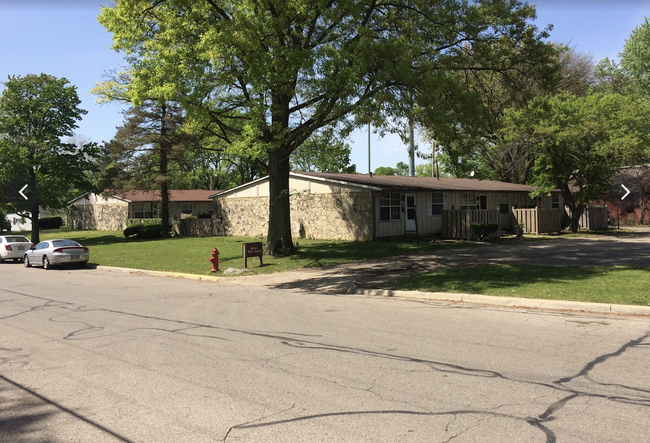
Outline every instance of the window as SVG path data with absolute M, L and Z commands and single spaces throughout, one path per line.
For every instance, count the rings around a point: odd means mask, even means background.
M 427 215 L 441 215 L 445 205 L 444 193 L 430 193 L 430 207 Z
M 501 193 L 503 194 L 499 194 L 499 209 L 501 214 L 508 214 L 510 211 L 509 198 L 507 193 Z
M 551 207 L 552 209 L 556 209 L 560 207 L 560 198 L 559 194 L 552 194 L 551 199 Z
M 180 204 L 180 210 L 181 214 L 183 214 L 192 215 L 193 213 L 193 203 L 192 203 L 185 202 Z
M 399 193 L 387 193 L 381 195 L 379 205 L 380 217 L 380 221 L 393 221 L 401 219 L 401 201 Z
M 460 193 L 460 210 L 473 210 L 477 209 L 477 201 L 475 193 Z
M 157 215 L 157 206 L 153 203 L 146 202 L 144 203 L 133 203 L 134 213 L 134 218 L 138 219 L 155 218 Z
M 531 198 L 529 194 L 526 194 L 525 201 L 523 205 L 522 204 L 522 208 L 528 208 L 528 209 L 537 207 L 537 199 L 535 198 Z

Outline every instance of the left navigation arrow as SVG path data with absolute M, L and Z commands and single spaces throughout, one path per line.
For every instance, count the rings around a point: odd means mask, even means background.
M 21 190 L 20 189 L 19 194 L 26 200 L 28 200 L 28 198 L 23 192 L 28 186 L 26 183 Z

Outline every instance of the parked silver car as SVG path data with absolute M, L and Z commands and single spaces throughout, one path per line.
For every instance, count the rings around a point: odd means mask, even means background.
M 36 266 L 41 266 L 47 270 L 51 265 L 72 264 L 77 265 L 81 267 L 85 266 L 89 259 L 89 249 L 72 240 L 66 239 L 56 239 L 41 242 L 24 253 L 23 259 L 25 267 Z
M 25 236 L 19 235 L 2 235 L 0 238 L 0 262 L 11 259 L 18 261 L 22 259 L 25 252 L 29 250 L 33 245 Z

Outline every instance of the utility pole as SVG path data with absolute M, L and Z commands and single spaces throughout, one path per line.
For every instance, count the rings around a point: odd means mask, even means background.
M 368 175 L 372 177 L 371 162 L 371 123 L 368 123 Z
M 409 175 L 413 177 L 415 174 L 415 153 L 414 132 L 414 122 L 412 117 L 409 117 Z

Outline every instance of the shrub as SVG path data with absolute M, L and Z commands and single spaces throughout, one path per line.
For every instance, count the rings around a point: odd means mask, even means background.
M 489 238 L 493 237 L 499 229 L 499 225 L 495 223 L 471 223 L 470 226 L 470 230 L 480 239 Z
M 125 229 L 123 233 L 125 237 L 134 237 L 142 239 L 162 238 L 163 236 L 162 225 L 158 224 L 133 224 Z
M 63 221 L 62 217 L 58 216 L 54 217 L 48 217 L 40 219 L 39 220 L 39 229 L 59 229 L 63 225 Z
M 140 229 L 143 225 L 134 224 L 129 226 L 125 229 L 124 229 L 123 233 L 126 238 L 133 236 L 135 236 L 139 233 Z

